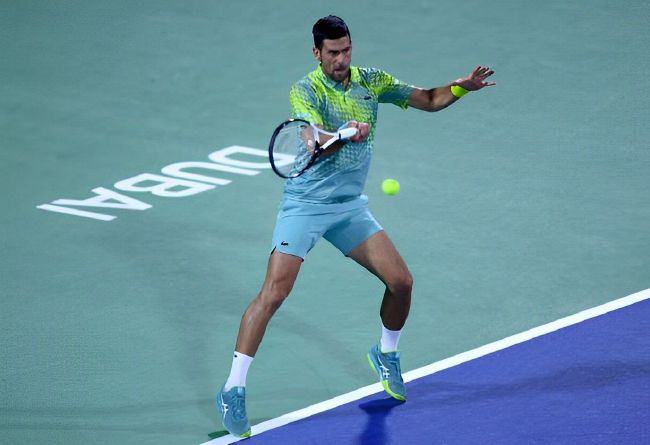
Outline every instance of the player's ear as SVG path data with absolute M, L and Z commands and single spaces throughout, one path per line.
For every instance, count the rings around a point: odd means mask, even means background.
M 321 52 L 317 47 L 313 47 L 313 49 L 312 49 L 314 57 L 320 62 L 321 62 Z

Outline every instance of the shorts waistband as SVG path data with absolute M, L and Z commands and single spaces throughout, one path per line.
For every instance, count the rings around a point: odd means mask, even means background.
M 360 195 L 359 197 L 352 200 L 340 203 L 323 204 L 321 203 L 311 203 L 297 200 L 285 197 L 280 204 L 280 212 L 284 215 L 312 215 L 336 213 L 340 213 L 365 207 L 368 202 L 368 197 L 365 195 Z

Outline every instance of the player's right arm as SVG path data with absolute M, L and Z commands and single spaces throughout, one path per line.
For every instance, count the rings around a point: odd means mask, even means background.
M 336 128 L 331 129 L 324 127 L 324 121 L 318 107 L 318 99 L 315 93 L 307 83 L 301 81 L 293 85 L 290 91 L 289 96 L 292 113 L 292 117 L 306 120 L 320 128 L 332 132 L 336 132 Z M 369 127 L 367 123 L 353 121 L 349 121 L 344 128 L 357 128 L 357 133 L 349 139 L 353 142 L 360 142 L 367 138 L 369 131 Z M 333 144 L 328 150 L 328 154 L 332 154 L 343 146 L 346 142 L 340 141 Z M 323 145 L 334 136 L 319 134 L 319 144 Z
M 357 128 L 357 132 L 354 136 L 350 138 L 350 141 L 355 142 L 359 142 L 364 140 L 368 137 L 369 131 L 369 124 L 364 122 L 359 122 L 352 120 L 347 123 L 346 128 Z

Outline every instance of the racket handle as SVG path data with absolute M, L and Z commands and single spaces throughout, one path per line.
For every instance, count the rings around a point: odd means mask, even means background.
M 356 135 L 357 133 L 357 128 L 352 127 L 350 128 L 345 128 L 338 131 L 338 138 L 341 139 L 348 139 Z
M 357 132 L 357 128 L 345 128 L 340 130 L 335 133 L 328 133 L 335 136 L 333 137 L 323 144 L 320 148 L 322 150 L 328 149 L 331 145 L 340 140 L 346 140 L 354 136 Z

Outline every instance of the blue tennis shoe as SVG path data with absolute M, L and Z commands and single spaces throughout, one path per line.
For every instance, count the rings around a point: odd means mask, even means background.
M 251 427 L 247 416 L 245 404 L 245 387 L 234 387 L 227 391 L 222 387 L 217 394 L 216 401 L 216 406 L 222 417 L 222 421 L 224 426 L 232 435 L 243 438 L 248 438 L 251 434 Z
M 384 389 L 390 396 L 399 401 L 406 401 L 406 389 L 401 375 L 400 358 L 400 353 L 397 351 L 382 353 L 378 345 L 374 345 L 370 350 L 367 357 L 371 367 L 377 372 Z

